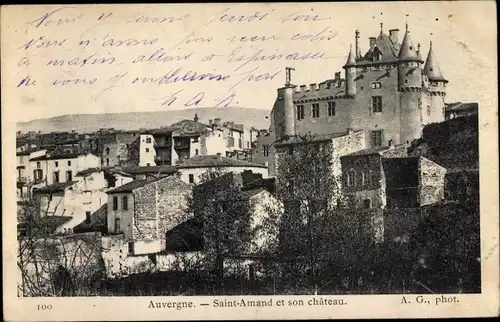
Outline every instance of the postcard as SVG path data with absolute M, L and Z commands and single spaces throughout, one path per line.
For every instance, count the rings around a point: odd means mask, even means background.
M 1 7 L 1 30 L 3 286 L 3 304 L 6 321 L 82 321 L 387 318 L 499 316 L 498 86 L 496 10 L 494 1 L 398 2 L 39 5 L 14 5 Z

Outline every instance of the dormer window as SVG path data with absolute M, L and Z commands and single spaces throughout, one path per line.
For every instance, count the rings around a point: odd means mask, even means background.
M 376 47 L 373 52 L 373 61 L 375 62 L 379 62 L 381 60 L 381 56 L 382 56 L 380 52 Z

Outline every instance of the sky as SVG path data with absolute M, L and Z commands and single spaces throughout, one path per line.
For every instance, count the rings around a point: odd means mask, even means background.
M 231 105 L 271 110 L 276 96 L 276 89 L 285 83 L 284 68 L 293 66 L 292 81 L 296 85 L 316 83 L 334 77 L 334 72 L 342 71 L 356 28 L 360 31 L 360 44 L 363 54 L 368 48 L 368 37 L 378 35 L 382 24 L 383 31 L 388 34 L 389 29 L 398 29 L 401 42 L 407 22 L 415 46 L 420 42 L 424 60 L 432 40 L 435 54 L 444 76 L 449 80 L 446 102 L 477 101 L 482 106 L 496 106 L 497 87 L 496 28 L 495 3 L 487 1 L 445 2 L 253 4 L 146 5 L 138 7 L 129 5 L 77 6 L 68 7 L 52 6 L 9 7 L 9 12 L 2 10 L 2 63 L 2 106 L 17 122 L 69 114 L 108 113 L 143 111 Z M 173 76 L 211 73 L 213 79 L 173 82 Z M 322 40 L 300 40 L 303 35 L 321 33 Z M 271 59 L 272 55 L 286 57 L 309 57 L 301 60 Z M 162 62 L 156 61 L 161 54 L 172 58 Z M 170 75 L 169 81 L 161 78 Z

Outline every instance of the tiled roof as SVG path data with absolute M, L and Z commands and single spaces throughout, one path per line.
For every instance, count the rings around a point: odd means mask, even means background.
M 194 135 L 198 135 L 208 130 L 209 130 L 209 126 L 205 124 L 191 120 L 186 119 L 161 129 L 154 131 L 154 134 L 166 134 L 171 133 L 174 135 L 187 135 L 185 136 Z
M 478 103 L 468 103 L 456 102 L 458 103 L 454 103 L 446 104 L 445 109 L 445 111 L 458 111 L 473 110 L 477 110 L 478 108 Z
M 61 154 L 45 155 L 33 158 L 30 159 L 30 161 L 52 160 L 72 159 L 76 158 L 79 156 L 90 154 L 92 153 L 84 153 L 78 152 L 80 153 L 71 153 Z
M 43 193 L 47 193 L 63 191 L 68 187 L 77 182 L 75 181 L 70 181 L 68 182 L 56 183 L 46 186 L 40 188 L 36 188 L 35 187 L 34 192 Z
M 76 176 L 79 176 L 84 177 L 93 174 L 93 173 L 103 171 L 102 169 L 98 168 L 91 168 L 87 169 L 80 171 L 76 173 Z
M 267 168 L 267 166 L 259 164 L 251 163 L 246 161 L 224 157 L 216 155 L 199 155 L 186 160 L 181 164 L 177 165 L 177 169 L 190 168 L 194 168 L 217 167 L 252 167 Z
M 107 192 L 109 194 L 127 192 L 131 192 L 136 189 L 143 187 L 149 184 L 159 180 L 159 179 L 150 180 L 144 179 L 146 180 L 135 180 L 116 188 L 111 190 Z
M 316 142 L 329 141 L 333 139 L 341 137 L 350 134 L 347 132 L 336 132 L 338 133 L 322 134 L 317 134 L 309 135 L 302 137 L 297 135 L 289 138 L 285 140 L 277 140 L 274 144 L 279 146 L 280 145 L 293 144 L 297 143 L 310 142 Z M 361 131 L 363 130 L 357 130 L 353 132 L 356 133 Z
M 397 62 L 398 60 L 398 49 L 392 41 L 389 36 L 383 33 L 380 33 L 375 42 L 375 43 L 367 52 L 363 57 L 356 65 L 373 64 L 373 55 L 376 47 L 381 54 L 380 60 L 376 63 L 380 63 Z
M 246 200 L 251 198 L 255 196 L 263 191 L 265 191 L 265 189 L 261 187 L 257 188 L 248 190 L 243 190 L 240 192 L 240 196 L 242 200 Z
M 172 174 L 178 172 L 178 171 L 175 167 L 167 165 L 162 165 L 160 166 L 151 166 L 141 167 L 137 166 L 125 167 L 121 168 L 121 171 L 126 174 L 136 175 L 143 174 Z
M 402 144 L 398 145 L 393 146 L 395 147 L 386 146 L 376 147 L 365 149 L 351 153 L 345 156 L 359 156 L 364 155 L 381 154 L 384 152 L 388 151 L 395 148 L 401 148 L 405 146 L 405 144 Z

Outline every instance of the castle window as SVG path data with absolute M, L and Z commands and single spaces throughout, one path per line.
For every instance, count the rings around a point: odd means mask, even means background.
M 408 80 L 406 78 L 405 80 L 405 84 L 408 84 Z
M 147 148 L 146 147 L 145 152 L 149 152 L 149 148 Z
M 124 196 L 122 200 L 122 209 L 124 210 L 128 210 L 128 197 L 126 196 Z
M 146 143 L 151 143 L 151 138 L 147 137 L 149 138 L 146 138 Z
M 380 96 L 372 96 L 372 112 L 375 113 L 381 113 L 382 111 L 382 97 Z
M 55 161 L 55 167 L 58 167 L 58 161 Z
M 383 136 L 383 132 L 382 130 L 378 130 L 376 131 L 371 131 L 371 146 L 373 147 L 377 147 L 382 146 Z
M 297 119 L 300 120 L 304 119 L 304 106 L 302 105 L 298 105 L 297 108 Z
M 430 116 L 431 115 L 431 111 L 430 106 L 427 106 L 427 116 Z
M 267 145 L 263 145 L 263 154 L 265 157 L 269 156 L 269 146 Z
M 115 196 L 113 198 L 113 210 L 117 210 L 118 208 L 118 198 L 119 197 Z
M 71 161 L 69 161 L 67 162 L 68 166 L 71 166 Z
M 312 117 L 314 118 L 318 118 L 320 116 L 319 105 L 318 103 L 313 103 L 311 109 L 312 107 Z
M 381 87 L 381 82 L 372 82 L 371 84 L 371 88 L 374 89 L 380 89 Z
M 351 169 L 347 171 L 347 186 L 350 187 L 355 186 L 356 178 L 356 174 L 354 169 Z
M 336 112 L 335 110 L 336 106 L 336 103 L 334 102 L 328 102 L 328 116 L 335 116 Z

